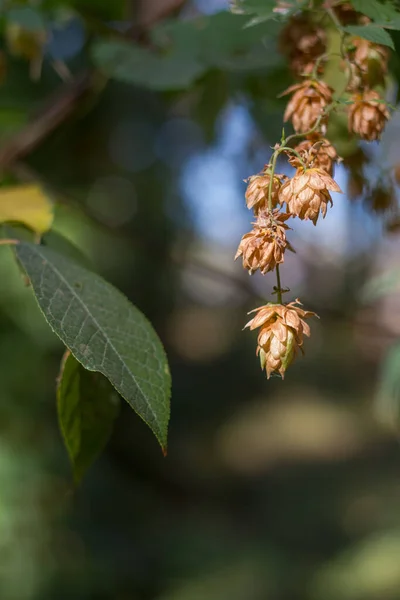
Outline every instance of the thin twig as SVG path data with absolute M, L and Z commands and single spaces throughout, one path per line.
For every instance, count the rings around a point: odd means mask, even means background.
M 16 245 L 20 243 L 20 241 L 15 239 L 11 239 L 3 238 L 5 239 L 0 239 L 0 245 Z

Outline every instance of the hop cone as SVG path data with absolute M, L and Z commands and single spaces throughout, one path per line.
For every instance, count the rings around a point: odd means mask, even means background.
M 293 93 L 292 97 L 288 103 L 284 115 L 285 122 L 291 119 L 294 128 L 297 133 L 304 133 L 312 129 L 316 124 L 325 109 L 332 101 L 332 88 L 322 81 L 317 81 L 308 79 L 301 83 L 289 87 L 282 95 Z M 326 125 L 326 119 L 322 119 L 321 125 Z
M 280 201 L 287 204 L 288 212 L 304 220 L 310 220 L 316 225 L 320 214 L 325 217 L 327 210 L 328 202 L 332 205 L 332 201 L 330 191 L 342 192 L 337 183 L 323 170 L 315 168 L 309 168 L 307 169 L 299 168 L 295 176 L 282 186 L 280 194 Z
M 253 230 L 243 236 L 235 257 L 235 261 L 239 256 L 243 256 L 243 265 L 251 274 L 259 269 L 263 275 L 274 269 L 276 265 L 284 262 L 284 252 L 287 247 L 293 251 L 292 247 L 286 239 L 286 230 L 290 228 L 284 223 L 291 215 L 281 212 L 277 209 L 272 212 L 259 213 L 258 219 L 254 226 Z
M 349 131 L 356 134 L 365 140 L 370 141 L 379 139 L 387 121 L 391 116 L 379 93 L 373 90 L 366 90 L 363 94 L 359 94 L 353 97 L 353 104 L 350 105 L 348 115 L 348 123 Z
M 252 311 L 258 313 L 245 325 L 252 330 L 260 328 L 256 353 L 260 358 L 261 368 L 266 370 L 268 379 L 273 372 L 278 372 L 283 379 L 287 368 L 295 358 L 299 350 L 303 353 L 303 335 L 310 336 L 310 329 L 305 319 L 317 315 L 313 312 L 305 311 L 296 305 L 300 304 L 299 299 L 286 305 L 276 304 L 268 304 Z

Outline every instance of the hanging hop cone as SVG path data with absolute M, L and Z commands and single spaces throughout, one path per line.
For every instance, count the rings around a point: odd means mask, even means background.
M 379 139 L 387 121 L 391 116 L 379 93 L 373 90 L 367 90 L 362 94 L 358 94 L 353 97 L 353 103 L 349 106 L 348 115 L 348 126 L 350 133 L 354 133 L 364 140 L 371 141 Z
M 286 305 L 276 304 L 268 304 L 252 311 L 258 313 L 245 325 L 251 330 L 260 328 L 257 342 L 258 344 L 256 352 L 260 359 L 261 368 L 266 370 L 268 379 L 273 372 L 278 372 L 283 379 L 285 372 L 300 350 L 303 354 L 303 335 L 310 336 L 310 329 L 305 319 L 317 315 L 313 312 L 305 311 L 296 305 L 300 304 L 299 299 Z
M 333 176 L 335 163 L 341 160 L 332 144 L 327 139 L 322 137 L 317 134 L 312 134 L 294 148 L 300 155 L 303 161 L 307 166 L 321 169 L 326 172 L 331 176 Z M 295 155 L 290 155 L 289 160 L 290 164 L 296 168 L 300 166 L 299 160 Z
M 254 175 L 247 179 L 248 184 L 245 195 L 247 207 L 254 210 L 254 214 L 258 214 L 259 211 L 269 207 L 269 189 L 271 177 L 270 165 L 266 165 L 264 169 L 260 174 Z M 272 190 L 272 209 L 279 205 L 279 191 L 282 185 L 282 183 L 288 179 L 285 175 L 275 173 L 273 177 Z
M 330 191 L 341 192 L 340 188 L 327 172 L 317 168 L 306 168 L 300 167 L 293 178 L 283 185 L 280 192 L 280 203 L 286 203 L 288 212 L 293 215 L 298 217 L 303 220 L 310 220 L 316 225 L 321 212 L 323 219 L 326 215 L 328 203 L 332 205 L 332 201 Z
M 351 75 L 347 91 L 357 91 L 364 87 L 372 88 L 378 85 L 383 85 L 385 76 L 388 70 L 388 66 L 389 52 L 387 47 L 377 44 L 371 42 L 362 38 L 356 37 L 351 40 L 351 46 L 348 52 L 349 62 L 344 65 L 346 69 L 351 68 Z
M 287 105 L 284 115 L 284 121 L 286 122 L 291 119 L 294 128 L 297 133 L 305 133 L 313 128 L 323 113 L 324 109 L 332 102 L 332 88 L 322 81 L 317 81 L 308 79 L 301 83 L 289 87 L 282 95 L 293 94 Z M 327 120 L 327 116 L 321 119 L 321 130 L 325 129 Z
M 316 60 L 326 52 L 327 44 L 327 38 L 325 30 L 312 22 L 305 13 L 304 13 L 291 18 L 281 32 L 279 42 L 279 48 L 280 52 L 288 57 L 290 66 L 293 72 L 297 75 L 309 75 L 313 72 Z
M 243 256 L 243 267 L 248 270 L 250 275 L 259 269 L 263 275 L 264 274 L 275 269 L 276 265 L 284 262 L 284 253 L 287 247 L 290 251 L 294 251 L 291 245 L 286 239 L 286 230 L 290 229 L 285 222 L 291 215 L 279 212 L 278 208 L 271 212 L 267 211 L 260 213 L 252 231 L 243 236 L 234 259 Z

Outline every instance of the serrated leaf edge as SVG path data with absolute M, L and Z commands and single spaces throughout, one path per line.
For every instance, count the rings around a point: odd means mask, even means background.
M 33 289 L 35 298 L 40 310 L 51 329 L 63 343 L 74 357 L 82 366 L 85 369 L 92 372 L 98 372 L 105 376 L 114 388 L 124 399 L 139 417 L 143 420 L 153 433 L 160 444 L 164 455 L 166 455 L 167 447 L 168 428 L 169 416 L 165 429 L 165 434 L 163 435 L 163 429 L 156 414 L 147 399 L 140 386 L 122 359 L 121 360 L 126 370 L 130 373 L 133 380 L 140 392 L 159 427 L 158 431 L 134 408 L 129 400 L 121 393 L 113 382 L 104 372 L 97 369 L 90 369 L 83 364 L 50 323 L 47 318 L 37 298 L 35 290 Z M 18 258 L 18 249 L 22 247 L 27 246 L 34 248 L 40 258 L 46 261 L 46 262 L 60 278 L 87 312 L 87 308 L 74 289 L 56 268 L 49 262 L 47 258 L 38 252 L 38 246 L 31 244 L 21 243 L 16 246 L 15 251 Z M 159 340 L 160 346 L 164 355 L 165 363 L 168 369 L 167 358 L 161 340 Z M 131 304 L 127 297 L 118 289 L 114 288 L 116 292 L 122 296 L 129 304 Z M 99 330 L 103 332 L 95 318 L 88 313 Z M 141 311 L 139 311 L 141 315 L 152 329 L 151 324 Z M 109 344 L 119 357 L 119 354 L 111 342 Z M 26 273 L 23 263 L 19 260 L 20 264 Z M 169 395 L 170 397 L 171 383 L 169 380 Z

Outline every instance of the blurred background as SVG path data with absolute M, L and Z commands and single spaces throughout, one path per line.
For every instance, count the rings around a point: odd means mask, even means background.
M 152 1 L 52 0 L 40 2 L 14 2 L 2 26 L 4 69 L 0 98 L 1 167 L 8 178 L 40 181 L 57 204 L 54 230 L 43 240 L 52 247 L 84 254 L 86 262 L 123 291 L 151 320 L 166 347 L 173 381 L 168 457 L 164 459 L 150 429 L 124 404 L 110 443 L 77 490 L 73 488 L 69 464 L 56 421 L 55 384 L 63 347 L 47 326 L 7 247 L 0 250 L 0 598 L 7 600 L 400 600 L 400 451 L 397 428 L 400 387 L 400 249 L 397 189 L 391 168 L 400 163 L 400 119 L 395 113 L 380 145 L 359 146 L 348 137 L 345 120 L 339 115 L 333 121 L 330 138 L 344 158 L 335 175 L 345 194 L 335 194 L 333 207 L 317 226 L 296 221 L 290 239 L 298 253 L 287 255 L 281 272 L 291 300 L 299 297 L 307 309 L 317 311 L 304 357 L 291 366 L 283 383 L 278 377 L 267 381 L 255 355 L 256 334 L 242 330 L 249 311 L 270 299 L 275 275 L 250 277 L 233 258 L 241 236 L 250 229 L 252 216 L 244 205 L 245 178 L 261 170 L 280 136 L 285 99 L 276 98 L 293 80 L 275 46 L 279 25 L 274 21 L 243 30 L 246 17 L 230 14 L 225 0 Z M 392 103 L 397 102 L 397 59 L 395 53 L 388 88 Z M 342 77 L 337 66 L 328 73 L 331 79 Z M 176 51 L 165 49 L 172 39 Z

